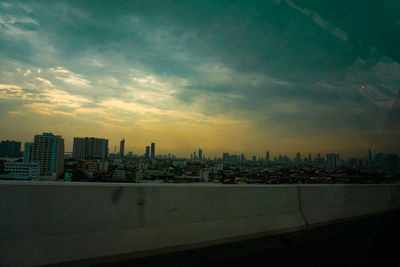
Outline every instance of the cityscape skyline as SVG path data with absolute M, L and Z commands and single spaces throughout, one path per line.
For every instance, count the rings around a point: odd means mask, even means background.
M 225 153 L 232 155 L 244 155 L 248 161 L 254 157 L 257 159 L 265 159 L 272 160 L 280 156 L 284 157 L 285 156 L 294 161 L 301 159 L 312 157 L 314 159 L 320 156 L 324 157 L 330 154 L 340 154 L 341 159 L 360 158 L 368 158 L 370 161 L 374 154 L 380 153 L 391 154 L 397 154 L 397 151 L 385 151 L 377 150 L 371 147 L 367 147 L 357 155 L 354 154 L 349 156 L 336 151 L 321 150 L 313 153 L 308 151 L 298 151 L 294 153 L 284 153 L 281 151 L 272 151 L 265 149 L 261 152 L 257 154 L 252 152 L 246 153 L 239 151 L 234 151 L 230 150 L 212 153 L 207 148 L 201 147 L 189 150 L 188 154 L 180 154 L 169 150 L 159 149 L 159 145 L 157 145 L 157 150 L 163 151 L 159 154 L 155 154 L 155 146 L 156 142 L 151 142 L 150 145 L 145 145 L 142 147 L 134 146 L 138 150 L 126 149 L 125 148 L 126 137 L 119 141 L 119 150 L 116 154 L 111 151 L 110 148 L 117 146 L 109 143 L 109 139 L 105 137 L 73 137 L 73 148 L 77 145 L 76 141 L 84 142 L 84 147 L 87 146 L 85 140 L 96 140 L 103 143 L 101 144 L 102 148 L 97 148 L 98 153 L 102 153 L 103 156 L 99 156 L 98 158 L 104 158 L 105 154 L 110 154 L 121 155 L 121 151 L 124 151 L 123 156 L 130 154 L 133 155 L 142 156 L 146 158 L 153 158 L 156 156 L 165 155 L 173 155 L 180 158 L 193 159 L 209 159 L 219 158 L 222 159 Z M 21 142 L 20 147 L 21 151 L 29 149 L 29 145 L 33 144 L 32 140 L 24 142 L 22 141 L 10 139 L 0 139 L 0 142 Z M 85 159 L 85 156 L 76 157 L 74 153 L 85 154 L 83 147 L 79 153 L 73 150 L 64 149 L 66 154 L 70 153 L 74 158 L 81 159 Z M 68 139 L 67 139 L 60 135 L 64 140 L 64 146 Z M 94 150 L 94 146 L 90 145 L 90 150 Z M 130 147 L 128 142 L 128 148 L 134 147 L 131 145 Z M 20 157 L 25 156 L 21 154 Z

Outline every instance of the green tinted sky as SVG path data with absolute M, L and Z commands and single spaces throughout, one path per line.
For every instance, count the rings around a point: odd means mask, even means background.
M 400 36 L 400 5 L 398 1 L 322 1 L 313 0 L 224 1 L 0 1 L 0 139 L 32 140 L 34 134 L 49 130 L 65 137 L 67 151 L 71 151 L 73 136 L 92 136 L 109 138 L 111 147 L 126 137 L 127 149 L 139 154 L 144 153 L 144 146 L 153 141 L 157 142 L 157 152 L 185 155 L 201 146 L 207 155 L 219 155 L 223 152 L 263 155 L 268 148 L 272 154 L 283 153 L 291 155 L 298 151 L 305 153 L 338 152 L 347 155 L 364 155 L 368 147 L 386 152 L 399 152 L 399 134 Z

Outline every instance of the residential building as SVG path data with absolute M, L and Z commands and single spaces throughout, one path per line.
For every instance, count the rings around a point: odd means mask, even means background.
M 53 135 L 52 133 L 44 133 L 41 135 L 36 135 L 34 138 L 34 144 L 32 160 L 34 162 L 39 162 L 40 166 L 40 178 L 44 180 L 56 180 L 63 173 L 64 169 L 64 139 L 60 136 Z
M 106 159 L 108 156 L 108 139 L 89 137 L 74 137 L 73 148 L 73 158 L 76 160 L 93 160 L 97 159 L 102 160 Z
M 7 141 L 1 141 L 0 144 L 0 157 L 20 157 L 21 155 L 21 142 L 13 141 L 5 140 Z
M 34 143 L 28 142 L 26 142 L 24 146 L 24 157 L 23 161 L 27 163 L 30 162 L 32 162 L 33 156 Z

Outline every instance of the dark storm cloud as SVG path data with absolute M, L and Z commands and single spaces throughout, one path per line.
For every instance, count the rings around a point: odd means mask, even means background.
M 187 80 L 173 96 L 186 106 L 203 100 L 205 106 L 199 107 L 204 114 L 221 113 L 254 121 L 255 126 L 273 123 L 285 124 L 294 129 L 302 124 L 310 128 L 352 127 L 357 128 L 380 127 L 379 121 L 391 110 L 390 117 L 398 110 L 394 106 L 400 83 L 398 64 L 391 59 L 399 60 L 398 16 L 392 11 L 400 8 L 395 1 L 355 1 L 349 3 L 342 1 L 271 0 L 267 1 L 148 1 L 26 1 L 11 1 L 1 5 L 1 30 L 4 34 L 0 39 L 1 57 L 47 69 L 61 66 L 91 83 L 83 90 L 67 79 L 50 80 L 53 84 L 69 81 L 68 91 L 96 100 L 118 97 L 124 100 L 130 90 L 125 87 L 131 83 L 130 69 L 138 69 L 145 73 L 150 73 L 162 78 L 181 78 Z M 101 81 L 108 75 L 119 82 L 108 85 Z M 142 98 L 136 101 L 152 105 L 151 101 Z

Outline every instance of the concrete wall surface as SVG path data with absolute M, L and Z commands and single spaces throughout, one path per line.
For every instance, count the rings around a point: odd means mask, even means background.
M 326 222 L 352 217 L 359 216 L 387 211 L 395 209 L 392 194 L 391 185 L 385 184 L 378 185 L 360 184 L 346 184 L 344 185 L 315 185 L 301 186 L 300 191 L 302 211 L 308 223 L 311 224 Z
M 391 187 L 393 200 L 394 204 L 397 209 L 400 209 L 400 184 L 398 185 L 392 185 Z
M 202 184 L 140 184 L 94 183 L 34 182 L 19 182 L 2 181 L 0 185 L 0 212 L 2 216 L 0 223 L 0 266 L 20 266 L 45 264 L 91 258 L 193 244 L 274 231 L 289 231 L 303 228 L 308 224 L 318 223 L 393 210 L 400 199 L 400 186 L 380 185 L 228 185 Z

